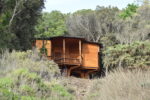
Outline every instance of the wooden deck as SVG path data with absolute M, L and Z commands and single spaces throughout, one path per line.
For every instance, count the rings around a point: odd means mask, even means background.
M 96 43 L 92 43 L 87 41 L 83 39 L 77 38 L 68 38 L 61 37 L 59 38 L 52 38 L 45 40 L 47 39 L 42 39 L 36 40 L 36 46 L 39 50 L 43 47 L 45 47 L 47 51 L 47 57 L 49 60 L 53 60 L 54 62 L 58 64 L 58 65 L 61 70 L 61 72 L 67 72 L 67 76 L 76 75 L 74 74 L 79 74 L 80 77 L 85 78 L 91 73 L 94 73 L 100 69 L 99 62 L 99 55 L 98 55 L 100 51 L 100 45 Z
M 59 65 L 81 65 L 80 59 L 72 58 L 53 58 L 55 59 L 52 58 L 54 61 L 55 62 Z

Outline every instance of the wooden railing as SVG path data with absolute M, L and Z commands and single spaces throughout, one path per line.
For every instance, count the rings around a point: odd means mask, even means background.
M 52 56 L 48 56 L 48 59 L 53 60 L 58 64 L 60 65 L 64 64 L 73 65 L 80 65 L 82 62 L 83 61 L 77 58 L 63 58 L 62 56 L 58 57 Z
M 56 59 L 52 59 L 58 64 L 66 64 L 73 65 L 77 65 L 81 64 L 80 59 L 72 58 L 54 58 Z

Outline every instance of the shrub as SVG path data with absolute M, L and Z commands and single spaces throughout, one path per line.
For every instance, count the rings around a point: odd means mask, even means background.
M 135 42 L 131 44 L 125 45 L 117 45 L 110 47 L 107 48 L 104 52 L 105 55 L 104 60 L 104 65 L 105 67 L 114 68 L 120 67 L 127 68 L 141 68 L 145 67 L 150 66 L 150 43 L 149 41 L 146 41 L 142 42 Z
M 60 98 L 66 100 L 71 100 L 73 97 L 61 84 L 55 83 L 52 81 L 56 80 L 60 73 L 58 66 L 54 62 L 42 57 L 36 52 L 29 51 L 25 52 L 18 52 L 14 51 L 11 53 L 10 53 L 7 51 L 0 55 L 0 99 L 5 100 L 51 100 L 55 99 L 56 100 L 60 100 Z
M 84 99 L 87 100 L 150 100 L 150 81 L 150 69 L 149 71 L 133 70 L 135 71 L 116 70 L 108 74 L 108 76 L 102 79 L 97 79 L 93 80 L 93 83 L 89 93 L 88 93 L 86 98 Z
M 6 52 L 1 55 L 0 64 L 0 73 L 1 75 L 5 75 L 9 73 L 14 70 L 18 69 L 19 68 L 23 68 L 27 69 L 31 72 L 34 72 L 41 76 L 42 78 L 48 81 L 49 81 L 55 77 L 59 76 L 60 74 L 59 68 L 58 68 L 57 64 L 56 64 L 52 61 L 46 59 L 42 57 L 40 57 L 36 51 L 34 52 L 30 51 L 24 52 L 18 52 L 12 51 L 14 52 L 10 53 L 8 51 Z

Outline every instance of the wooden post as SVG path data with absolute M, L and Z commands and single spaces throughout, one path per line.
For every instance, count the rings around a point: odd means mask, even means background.
M 87 75 L 85 72 L 84 77 L 85 79 L 89 79 L 89 72 Z
M 65 39 L 63 39 L 63 57 L 65 63 Z
M 84 73 L 85 72 L 81 72 L 81 78 L 85 78 Z
M 73 66 L 69 68 L 68 67 L 68 71 L 67 76 L 70 76 L 71 75 L 71 71 L 75 69 L 81 67 L 79 66 Z
M 80 65 L 82 61 L 81 52 L 81 40 L 79 40 L 79 51 L 80 63 Z

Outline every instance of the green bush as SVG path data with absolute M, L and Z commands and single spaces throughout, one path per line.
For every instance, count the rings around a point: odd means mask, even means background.
M 145 41 L 143 42 L 135 42 L 131 44 L 127 45 L 121 45 L 121 44 L 110 47 L 107 48 L 104 52 L 105 56 L 104 59 L 104 63 L 105 67 L 114 68 L 121 67 L 126 68 L 124 67 L 132 68 L 136 68 L 134 67 L 139 68 L 139 67 L 141 68 L 145 67 L 150 66 L 150 43 L 149 41 Z
M 68 97 L 72 97 L 71 96 L 66 89 L 62 86 L 58 84 L 54 84 L 53 86 L 52 84 L 52 90 L 59 92 L 60 95 L 66 97 L 64 96 Z
M 43 78 L 43 79 L 48 80 L 50 81 L 51 79 L 60 75 L 60 71 L 57 65 L 58 64 L 56 64 L 52 61 L 51 61 L 39 56 L 39 53 L 35 51 L 35 52 L 30 51 L 24 52 L 17 52 L 13 51 L 12 53 L 6 52 L 4 54 L 0 55 L 1 56 L 0 63 L 0 74 L 3 75 L 1 74 L 5 75 L 10 73 L 10 71 L 15 70 L 19 68 L 25 68 L 32 72 L 36 72 L 34 73 L 41 75 L 39 76 Z
M 97 79 L 93 80 L 92 82 L 92 86 L 89 90 L 89 92 L 85 98 L 85 99 L 82 100 L 149 100 L 150 98 L 150 79 L 150 70 L 142 71 L 144 70 L 137 69 L 139 70 L 135 70 L 129 71 L 131 70 L 126 70 L 126 71 L 122 69 L 123 70 L 114 70 L 114 71 L 109 73 L 105 78 Z
M 71 94 L 60 84 L 56 82 L 57 83 L 53 83 L 53 79 L 54 80 L 58 81 L 56 79 L 60 74 L 60 72 L 58 66 L 52 61 L 45 59 L 47 58 L 40 57 L 38 53 L 36 52 L 29 51 L 25 52 L 18 52 L 14 51 L 11 53 L 10 53 L 7 51 L 1 55 L 0 56 L 0 100 L 51 100 L 55 99 L 56 100 L 60 100 L 60 98 L 65 100 L 69 100 L 73 98 L 72 94 Z

